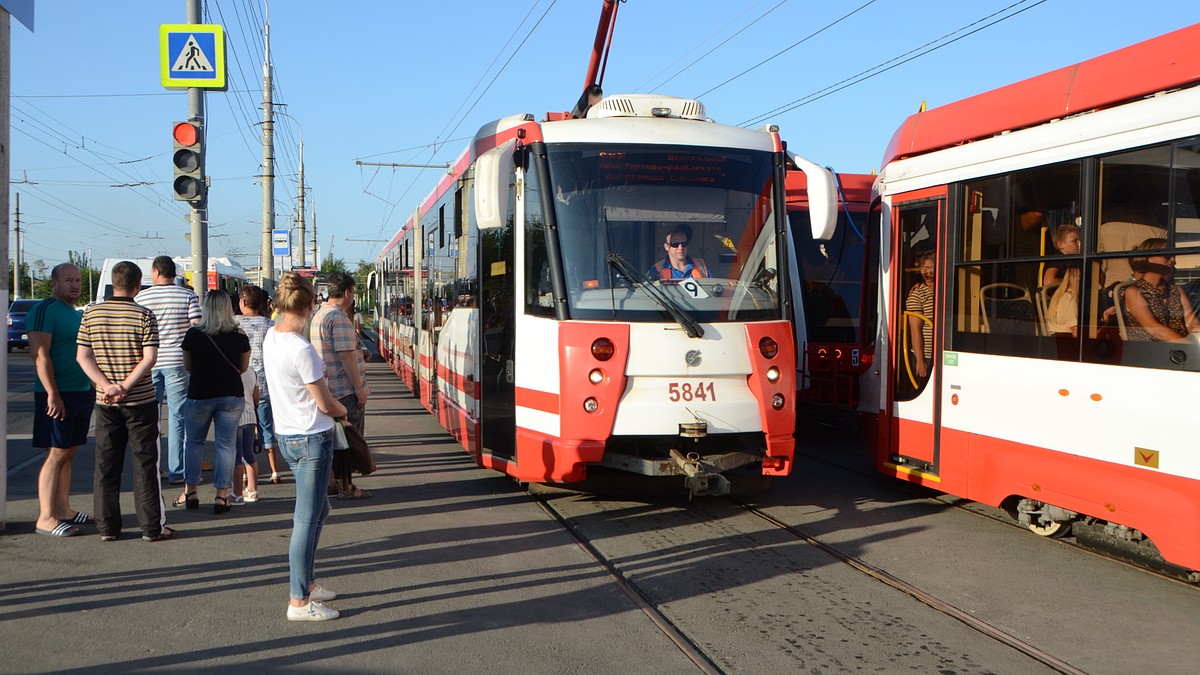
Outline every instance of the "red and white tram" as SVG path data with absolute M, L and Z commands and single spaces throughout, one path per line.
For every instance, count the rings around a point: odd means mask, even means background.
M 878 398 L 862 406 L 874 423 L 877 465 L 886 474 L 1009 510 L 1040 535 L 1066 533 L 1142 558 L 1158 551 L 1168 563 L 1200 571 L 1200 414 L 1200 348 L 1191 311 L 1200 297 L 1200 24 L 1056 71 L 909 117 L 893 137 L 877 182 L 872 229 L 881 235 L 880 310 L 876 371 Z M 1144 331 L 1147 308 L 1174 333 Z M 927 376 L 916 365 L 915 344 L 927 345 Z M 933 280 L 922 280 L 919 262 L 929 253 Z
M 711 123 L 699 101 L 649 95 L 604 97 L 584 118 L 540 122 L 521 114 L 487 125 L 378 259 L 384 354 L 407 384 L 481 465 L 529 482 L 571 483 L 584 479 L 593 465 L 641 474 L 686 476 L 691 493 L 722 493 L 729 487 L 722 473 L 743 465 L 760 465 L 762 475 L 787 475 L 794 448 L 795 355 L 789 314 L 784 193 L 785 152 L 774 128 L 753 131 Z M 665 280 L 656 267 L 682 237 L 687 230 L 686 254 L 708 275 Z M 830 228 L 836 200 L 816 205 L 818 226 Z M 832 174 L 810 164 L 811 181 L 832 188 Z
M 720 494 L 730 489 L 725 473 L 743 466 L 762 476 L 787 475 L 793 463 L 796 390 L 784 173 L 789 162 L 808 174 L 813 227 L 819 236 L 832 230 L 837 207 L 832 173 L 787 153 L 775 127 L 750 130 L 712 123 L 700 101 L 655 95 L 610 95 L 575 114 L 553 114 L 541 122 L 524 113 L 486 124 L 377 260 L 381 350 L 400 376 L 480 465 L 531 483 L 578 483 L 599 467 L 632 474 L 682 476 L 690 494 Z M 617 3 L 606 0 L 587 82 L 594 83 Z M 675 279 L 668 263 L 681 253 L 687 274 Z

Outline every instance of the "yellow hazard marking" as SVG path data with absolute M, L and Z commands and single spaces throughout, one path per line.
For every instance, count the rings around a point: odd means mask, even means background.
M 884 462 L 884 467 L 894 470 L 898 472 L 920 477 L 924 480 L 932 482 L 940 483 L 941 479 L 938 475 L 910 467 L 890 462 Z
M 1138 465 L 1156 469 L 1159 468 L 1159 453 L 1158 451 L 1135 447 L 1134 454 L 1135 464 Z

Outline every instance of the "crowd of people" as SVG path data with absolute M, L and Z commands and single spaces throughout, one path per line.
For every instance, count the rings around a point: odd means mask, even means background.
M 199 509 L 203 447 L 213 427 L 213 514 L 259 500 L 257 454 L 266 451 L 272 484 L 283 482 L 276 455 L 281 455 L 291 470 L 297 492 L 290 549 L 289 621 L 320 621 L 338 618 L 337 611 L 323 605 L 337 596 L 315 582 L 314 560 L 321 529 L 330 510 L 329 495 L 350 499 L 370 498 L 371 493 L 354 485 L 345 452 L 334 451 L 334 424 L 349 424 L 364 432 L 364 411 L 369 394 L 361 335 L 353 319 L 354 278 L 340 271 L 329 276 L 329 298 L 320 304 L 311 280 L 292 272 L 282 275 L 272 309 L 267 292 L 256 286 L 243 286 L 236 301 L 221 290 L 208 291 L 201 302 L 193 291 L 177 283 L 175 262 L 162 255 L 153 261 L 149 287 L 142 288 L 142 271 L 134 262 L 121 262 L 112 269 L 113 297 L 76 311 L 83 283 L 78 267 L 65 262 L 52 268 L 51 295 L 29 311 L 28 326 L 36 372 L 33 447 L 48 449 L 38 480 L 39 512 L 34 531 L 52 537 L 71 537 L 94 525 L 104 543 L 119 540 L 123 524 L 119 495 L 127 455 L 132 458 L 136 517 L 144 542 L 161 542 L 180 536 L 167 522 L 162 482 L 183 486 L 172 507 Z M 94 516 L 71 509 L 69 498 L 74 450 L 86 442 L 93 415 L 95 420 Z M 165 471 L 159 447 L 163 431 L 167 439 Z

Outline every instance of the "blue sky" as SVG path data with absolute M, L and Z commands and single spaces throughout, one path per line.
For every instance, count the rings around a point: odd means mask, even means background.
M 765 120 L 779 125 L 792 150 L 842 172 L 869 172 L 877 166 L 894 129 L 924 101 L 933 107 L 1086 59 L 1200 21 L 1200 3 L 1177 0 L 957 0 L 810 2 L 799 0 L 631 0 L 621 5 L 605 81 L 606 92 L 651 92 L 701 98 L 715 121 L 739 125 L 783 107 Z M 276 227 L 288 227 L 297 201 L 296 142 L 303 133 L 306 184 L 315 203 L 320 249 L 350 262 L 371 259 L 436 182 L 438 170 L 359 167 L 355 161 L 446 164 L 483 123 L 511 114 L 569 110 L 581 89 L 602 0 L 312 2 L 308 0 L 276 0 L 269 5 L 277 102 L 289 116 L 276 119 Z M 93 251 L 95 258 L 190 254 L 184 207 L 170 197 L 170 123 L 186 117 L 186 95 L 162 89 L 159 80 L 158 24 L 184 22 L 184 1 L 41 2 L 36 3 L 36 33 L 12 22 L 12 192 L 20 194 L 27 260 L 53 264 L 66 258 L 66 250 Z M 261 244 L 261 104 L 262 0 L 206 0 L 206 21 L 226 25 L 230 91 L 207 94 L 211 256 L 232 254 L 248 266 L 257 266 Z M 917 54 L 941 43 L 946 46 L 800 106 L 794 104 L 907 54 Z

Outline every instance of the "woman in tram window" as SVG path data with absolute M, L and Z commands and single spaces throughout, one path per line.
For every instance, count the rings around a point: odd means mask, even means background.
M 1142 276 L 1125 289 L 1122 297 L 1129 341 L 1178 341 L 1187 337 L 1189 333 L 1200 332 L 1200 324 L 1190 303 L 1180 288 L 1173 284 L 1176 260 L 1174 255 L 1144 253 L 1131 259 L 1131 267 Z M 1157 251 L 1167 248 L 1167 240 L 1160 238 L 1150 238 L 1135 247 L 1135 251 Z
M 920 314 L 922 317 L 908 316 L 908 328 L 910 332 L 911 350 L 915 360 L 916 374 L 923 379 L 928 376 L 930 363 L 932 359 L 933 328 L 932 321 L 934 310 L 935 254 L 931 251 L 919 257 L 919 268 L 922 280 L 911 289 L 905 301 L 905 311 Z

